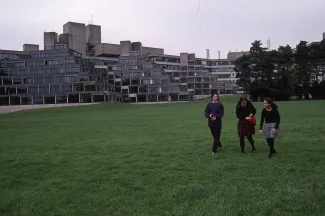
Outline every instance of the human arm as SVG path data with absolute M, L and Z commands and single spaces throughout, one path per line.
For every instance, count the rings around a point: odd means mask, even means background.
M 278 129 L 279 128 L 280 120 L 280 115 L 278 109 L 276 109 L 276 122 L 275 129 Z
M 260 130 L 262 130 L 264 121 L 265 119 L 265 109 L 263 109 L 261 114 L 260 125 Z
M 209 110 L 211 110 L 209 105 L 208 103 L 205 109 L 205 117 L 207 118 L 211 118 L 212 116 L 211 112 L 210 114 L 211 111 Z

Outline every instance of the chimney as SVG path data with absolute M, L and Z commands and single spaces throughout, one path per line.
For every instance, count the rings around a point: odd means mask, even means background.
M 218 59 L 220 59 L 220 51 L 218 51 Z

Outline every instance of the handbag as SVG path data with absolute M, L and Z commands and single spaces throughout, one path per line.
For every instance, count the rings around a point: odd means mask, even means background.
M 249 121 L 251 124 L 255 126 L 256 124 L 256 118 L 252 115 L 253 116 L 249 116 L 251 117 Z

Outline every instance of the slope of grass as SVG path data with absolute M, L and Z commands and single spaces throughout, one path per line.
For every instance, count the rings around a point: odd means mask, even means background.
M 284 215 L 325 216 L 325 101 L 280 102 L 279 106 L 282 118 L 281 134 L 276 142 L 277 155 L 271 159 L 267 158 L 268 153 L 267 146 L 262 136 L 255 135 L 257 152 L 252 154 L 247 141 L 247 155 L 241 155 L 236 130 L 235 105 L 236 97 L 223 98 L 225 113 L 222 140 L 225 149 L 216 156 L 210 156 L 212 140 L 203 115 L 206 101 L 176 104 L 147 105 L 107 104 L 86 107 L 62 108 L 24 111 L 0 116 L 0 195 L 0 216 L 47 215 L 97 215 L 205 215 L 240 215 L 247 216 Z M 262 103 L 255 103 L 256 107 L 261 111 Z

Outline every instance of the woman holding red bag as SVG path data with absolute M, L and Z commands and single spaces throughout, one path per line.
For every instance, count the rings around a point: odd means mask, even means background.
M 254 116 L 256 113 L 256 109 L 250 101 L 245 97 L 241 97 L 238 102 L 237 106 L 236 107 L 236 115 L 238 119 L 237 127 L 238 135 L 240 139 L 240 144 L 241 152 L 245 154 L 245 137 L 248 137 L 247 138 L 250 143 L 252 147 L 252 151 L 256 150 L 254 143 L 253 137 L 251 137 L 255 134 L 255 130 L 256 120 Z

